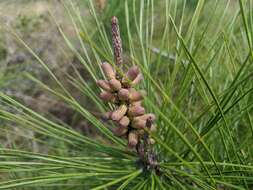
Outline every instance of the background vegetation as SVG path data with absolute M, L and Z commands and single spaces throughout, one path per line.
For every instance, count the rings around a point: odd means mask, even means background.
M 0 40 L 0 124 L 1 128 L 0 167 L 0 189 L 142 189 L 253 189 L 253 85 L 252 80 L 253 68 L 252 61 L 253 57 L 252 48 L 253 27 L 252 1 L 248 0 L 163 0 L 140 0 L 118 1 L 113 0 L 43 1 L 22 0 L 18 1 L 7 0 L 0 2 L 0 21 L 1 25 Z M 158 130 L 152 136 L 156 141 L 154 147 L 162 174 L 158 175 L 151 169 L 145 171 L 139 163 L 135 152 L 127 149 L 125 141 L 113 135 L 111 131 L 115 126 L 101 119 L 101 113 L 111 109 L 110 105 L 104 103 L 98 98 L 99 90 L 94 81 L 103 77 L 99 66 L 104 60 L 114 64 L 111 44 L 110 19 L 114 14 L 119 18 L 124 55 L 124 64 L 128 67 L 135 64 L 141 68 L 145 79 L 141 85 L 147 92 L 144 102 L 146 111 L 156 113 Z

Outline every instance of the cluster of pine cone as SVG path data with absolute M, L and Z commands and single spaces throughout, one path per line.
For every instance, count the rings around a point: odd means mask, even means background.
M 128 147 L 137 149 L 140 142 L 147 133 L 147 130 L 151 132 L 155 130 L 155 125 L 152 124 L 155 119 L 155 115 L 151 113 L 145 114 L 145 110 L 142 106 L 142 101 L 145 94 L 143 91 L 137 91 L 134 87 L 144 78 L 137 66 L 130 67 L 128 71 L 124 74 L 120 76 L 118 75 L 110 64 L 106 62 L 102 63 L 102 64 L 102 69 L 107 79 L 108 80 L 98 80 L 97 85 L 103 90 L 100 95 L 100 98 L 104 101 L 109 102 L 115 105 L 116 109 L 113 111 L 106 112 L 104 115 L 104 119 L 112 120 L 116 124 L 116 128 L 113 129 L 114 134 L 120 137 L 126 138 L 128 141 Z M 154 140 L 149 137 L 145 140 L 150 144 L 154 144 Z

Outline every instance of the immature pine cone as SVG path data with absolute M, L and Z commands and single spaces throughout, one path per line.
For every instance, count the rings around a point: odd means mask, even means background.
M 112 66 L 109 63 L 105 62 L 102 65 L 102 69 L 107 79 L 108 80 L 98 80 L 97 85 L 103 90 L 100 94 L 100 98 L 105 101 L 113 103 L 116 107 L 115 111 L 110 111 L 104 114 L 104 118 L 111 120 L 118 126 L 113 130 L 114 134 L 120 137 L 127 137 L 128 141 L 128 148 L 136 148 L 136 146 L 145 133 L 144 128 L 151 131 L 155 131 L 155 125 L 152 124 L 151 126 L 147 127 L 147 120 L 152 121 L 152 123 L 155 119 L 155 115 L 151 113 L 145 114 L 145 110 L 142 104 L 143 97 L 145 93 L 141 91 L 138 91 L 133 87 L 138 84 L 143 78 L 141 73 L 137 66 L 133 66 L 127 71 L 126 75 L 117 79 L 116 77 L 117 75 Z M 149 143 L 154 143 L 153 139 L 149 139 Z

